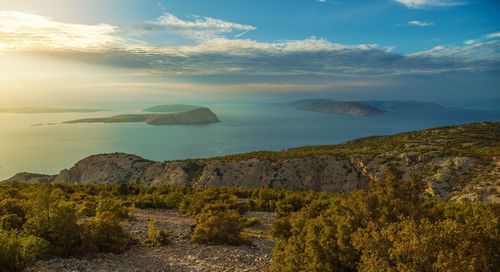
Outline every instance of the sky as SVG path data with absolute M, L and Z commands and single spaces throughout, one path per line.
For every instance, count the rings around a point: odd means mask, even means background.
M 338 0 L 130 0 L 0 0 L 0 106 L 44 105 L 61 103 L 72 104 L 149 101 L 180 101 L 189 99 L 222 100 L 233 99 L 246 101 L 261 100 L 285 101 L 308 97 L 324 97 L 340 99 L 411 99 L 433 101 L 500 102 L 500 2 L 475 0 Z

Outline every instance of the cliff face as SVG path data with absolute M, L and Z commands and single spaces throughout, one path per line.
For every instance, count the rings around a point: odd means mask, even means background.
M 293 190 L 313 190 L 339 193 L 368 188 L 369 180 L 382 178 L 388 169 L 403 178 L 416 177 L 428 183 L 428 193 L 440 199 L 473 200 L 500 202 L 500 158 L 497 140 L 500 135 L 500 123 L 492 123 L 435 129 L 392 136 L 366 138 L 339 145 L 320 147 L 307 147 L 279 152 L 265 152 L 244 154 L 211 159 L 163 162 L 149 161 L 137 156 L 120 153 L 97 155 L 89 157 L 77 163 L 70 169 L 61 171 L 57 176 L 37 176 L 44 182 L 53 180 L 77 183 L 111 183 L 140 182 L 148 184 L 167 184 L 207 188 L 208 187 L 279 188 Z M 38 177 L 33 174 L 19 174 L 9 180 L 36 182 Z
M 499 183 L 500 159 L 488 162 L 481 161 L 475 158 L 467 157 L 442 156 L 438 154 L 421 154 L 404 153 L 396 155 L 375 156 L 357 155 L 347 157 L 329 156 L 320 156 L 271 160 L 246 159 L 242 160 L 209 160 L 166 162 L 155 162 L 146 160 L 134 155 L 117 153 L 91 156 L 77 163 L 70 169 L 61 171 L 56 177 L 43 175 L 43 181 L 47 182 L 49 177 L 53 180 L 75 183 L 114 183 L 137 182 L 149 184 L 165 184 L 205 188 L 214 187 L 274 188 L 293 190 L 312 190 L 339 193 L 368 188 L 368 180 L 382 178 L 389 169 L 404 178 L 417 177 L 427 182 L 429 193 L 441 199 L 462 199 L 500 201 L 497 195 L 491 194 L 491 190 L 497 190 Z M 484 179 L 494 181 L 490 185 L 471 182 Z M 11 180 L 23 180 L 26 178 L 18 175 Z M 31 176 L 28 180 L 32 182 L 38 181 Z

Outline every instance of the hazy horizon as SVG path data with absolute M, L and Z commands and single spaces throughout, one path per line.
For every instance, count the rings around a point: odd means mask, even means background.
M 273 150 L 300 145 L 327 144 L 375 134 L 387 134 L 436 126 L 481 121 L 500 121 L 500 4 L 494 1 L 419 0 L 341 1 L 326 0 L 272 1 L 220 0 L 216 1 L 186 0 L 123 1 L 73 0 L 16 1 L 0 0 L 0 108 L 19 107 L 97 108 L 112 110 L 105 113 L 0 114 L 0 176 L 12 175 L 14 171 L 55 171 L 93 153 L 114 152 L 133 152 L 155 160 L 176 159 L 269 149 Z M 149 106 L 177 103 L 207 106 L 222 119 L 220 123 L 197 127 L 183 126 L 149 127 L 144 124 L 91 124 L 40 126 L 32 125 L 62 122 L 80 118 L 105 117 L 120 113 L 135 113 Z M 346 116 L 298 111 L 294 109 L 272 107 L 268 105 L 310 98 L 323 98 L 344 101 L 387 100 L 410 100 L 437 103 L 449 108 L 436 111 L 389 112 L 378 116 Z
M 309 0 L 295 1 L 239 1 L 219 0 L 214 6 L 203 1 L 99 1 L 59 0 L 21 1 L 0 1 L 0 67 L 3 75 L 0 79 L 0 106 L 22 105 L 91 104 L 118 102 L 165 101 L 233 99 L 243 101 L 281 100 L 285 101 L 308 97 L 322 97 L 350 100 L 382 99 L 389 100 L 415 100 L 439 102 L 454 100 L 498 101 L 500 97 L 500 20 L 498 16 L 500 5 L 494 1 L 408 1 L 404 0 L 356 1 Z

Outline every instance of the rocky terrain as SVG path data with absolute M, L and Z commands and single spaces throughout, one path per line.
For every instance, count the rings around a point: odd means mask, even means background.
M 270 262 L 274 242 L 254 235 L 251 239 L 253 246 L 201 245 L 190 242 L 190 227 L 194 219 L 175 210 L 138 210 L 134 215 L 137 219 L 124 222 L 126 230 L 139 241 L 143 241 L 146 237 L 148 220 L 156 221 L 158 227 L 167 231 L 170 235 L 171 244 L 160 247 L 148 247 L 137 244 L 122 254 L 101 253 L 94 257 L 81 259 L 73 258 L 64 259 L 59 258 L 38 262 L 26 271 L 36 272 L 59 272 L 86 271 L 90 272 L 99 271 L 121 271 L 125 272 L 160 271 L 185 272 L 194 271 L 206 272 L 217 271 L 244 271 L 248 272 L 259 271 L 265 271 Z M 273 217 L 273 213 L 255 212 L 250 215 L 259 218 L 264 224 L 258 229 L 263 233 L 267 233 Z
M 113 123 L 136 122 L 143 122 L 147 124 L 154 125 L 186 124 L 203 124 L 219 122 L 218 118 L 209 108 L 198 108 L 180 112 L 169 113 L 147 114 L 126 114 L 109 117 L 99 118 L 87 118 L 63 122 L 67 124 L 82 123 Z
M 72 168 L 65 170 L 54 176 L 19 174 L 8 180 L 35 182 L 60 181 L 76 183 L 118 183 L 133 182 L 173 184 L 182 186 L 211 187 L 281 188 L 295 190 L 313 190 L 339 193 L 367 187 L 370 179 L 382 178 L 389 170 L 403 177 L 415 177 L 425 180 L 428 184 L 428 191 L 437 198 L 463 200 L 500 202 L 500 123 L 477 123 L 459 126 L 439 128 L 388 136 L 364 138 L 338 145 L 296 148 L 277 152 L 258 152 L 207 159 L 159 162 L 150 161 L 134 155 L 117 153 L 91 156 L 75 164 Z

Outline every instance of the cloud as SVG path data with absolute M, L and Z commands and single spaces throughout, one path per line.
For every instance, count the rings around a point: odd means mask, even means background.
M 335 44 L 322 39 L 311 38 L 304 40 L 269 43 L 247 40 L 231 40 L 222 38 L 202 42 L 193 46 L 171 47 L 145 47 L 112 49 L 98 53 L 94 52 L 68 52 L 64 55 L 58 54 L 59 57 L 131 69 L 142 75 L 174 76 L 185 77 L 226 76 L 229 81 L 242 78 L 269 77 L 287 78 L 292 80 L 302 77 L 377 77 L 409 75 L 425 75 L 463 71 L 475 71 L 498 70 L 500 58 L 496 52 L 500 42 L 482 43 L 478 45 L 457 47 L 440 46 L 429 50 L 409 55 L 394 53 L 385 48 L 373 45 L 347 45 Z
M 392 52 L 390 47 L 385 47 L 373 44 L 357 44 L 351 45 L 335 43 L 322 38 L 311 37 L 306 39 L 271 42 L 265 42 L 249 39 L 218 37 L 211 38 L 207 36 L 191 45 L 175 46 L 161 46 L 143 41 L 136 41 L 123 38 L 117 27 L 103 24 L 95 25 L 82 25 L 61 23 L 42 16 L 22 13 L 9 13 L 1 12 L 0 17 L 0 47 L 4 51 L 14 50 L 80 62 L 104 65 L 122 68 L 138 76 L 192 77 L 197 78 L 217 77 L 232 81 L 257 78 L 262 79 L 273 77 L 286 81 L 307 78 L 320 78 L 345 77 L 356 78 L 367 77 L 372 78 L 403 75 L 424 75 L 464 71 L 498 71 L 500 60 L 500 40 L 479 40 L 475 43 L 457 46 L 439 46 L 425 51 L 412 54 L 403 54 Z M 201 19 L 193 22 L 179 21 L 175 19 L 167 20 L 170 27 L 177 26 L 179 30 L 208 32 L 218 36 L 235 30 L 248 31 L 253 27 L 230 23 Z
M 69 24 L 55 21 L 47 17 L 39 15 L 13 11 L 0 11 L 0 48 L 7 49 L 74 49 L 84 49 L 86 50 L 102 48 L 110 45 L 119 43 L 124 41 L 117 34 L 119 28 L 106 24 L 89 25 L 79 24 Z
M 408 25 L 422 27 L 434 26 L 435 24 L 433 22 L 429 22 L 414 20 L 408 22 Z
M 428 57 L 436 59 L 453 59 L 461 62 L 464 68 L 467 67 L 472 70 L 472 69 L 477 68 L 477 70 L 482 70 L 486 69 L 499 70 L 493 66 L 500 64 L 500 51 L 498 50 L 500 47 L 500 41 L 495 40 L 493 41 L 474 41 L 474 43 L 465 43 L 465 45 L 449 45 L 451 46 L 440 45 L 428 50 L 412 54 L 411 56 L 422 57 Z
M 499 38 L 500 36 L 500 32 L 495 32 L 497 33 L 492 33 L 488 35 L 487 34 L 487 38 Z
M 393 0 L 409 8 L 416 9 L 430 8 L 437 7 L 450 7 L 464 5 L 465 3 L 461 1 L 451 0 Z
M 165 13 L 164 15 L 153 21 L 146 22 L 138 26 L 138 28 L 144 31 L 161 31 L 177 33 L 190 37 L 198 39 L 206 39 L 218 37 L 238 31 L 241 32 L 235 36 L 241 36 L 249 31 L 256 30 L 256 27 L 249 25 L 245 25 L 226 21 L 210 17 L 194 16 L 194 20 L 190 21 L 183 20 L 170 13 Z

